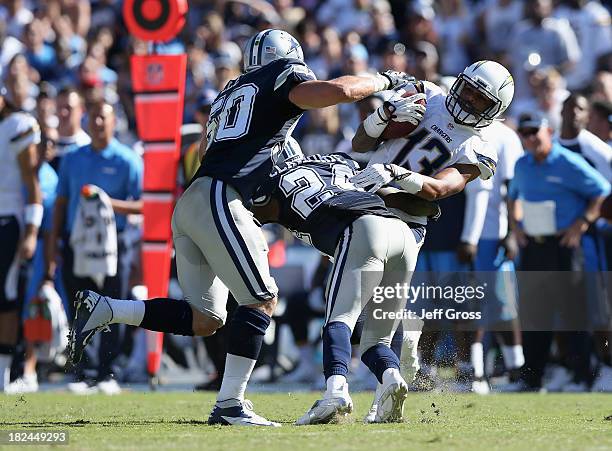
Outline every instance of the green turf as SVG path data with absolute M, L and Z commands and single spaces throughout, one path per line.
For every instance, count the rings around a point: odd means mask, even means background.
M 441 394 L 410 395 L 406 407 L 404 424 L 364 425 L 360 422 L 371 401 L 371 393 L 354 394 L 356 410 L 351 419 L 336 425 L 297 427 L 291 423 L 307 409 L 316 398 L 317 394 L 253 394 L 251 398 L 258 413 L 285 424 L 280 428 L 239 428 L 206 426 L 206 419 L 213 402 L 213 396 L 196 393 L 128 393 L 114 397 L 99 395 L 79 397 L 58 392 L 18 396 L 0 396 L 0 429 L 61 429 L 70 431 L 70 449 L 140 449 L 269 450 L 298 451 L 303 449 L 330 450 L 365 450 L 384 451 L 394 449 L 519 449 L 523 450 L 556 449 L 612 449 L 612 395 L 527 395 L 495 395 L 484 397 L 473 395 Z

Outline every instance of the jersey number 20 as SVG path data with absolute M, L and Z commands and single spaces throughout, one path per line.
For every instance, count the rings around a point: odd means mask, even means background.
M 209 121 L 207 125 L 207 133 L 208 147 L 214 141 L 220 141 L 232 139 L 237 139 L 247 134 L 251 123 L 252 111 L 258 89 L 256 85 L 250 83 L 239 87 L 228 94 L 217 98 L 211 107 L 211 111 Z

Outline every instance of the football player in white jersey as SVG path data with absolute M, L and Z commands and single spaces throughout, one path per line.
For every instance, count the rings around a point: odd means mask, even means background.
M 485 298 L 485 316 L 475 337 L 470 340 L 471 366 L 474 372 L 471 390 L 480 394 L 487 394 L 490 389 L 484 373 L 484 354 L 482 341 L 485 329 L 495 331 L 500 344 L 505 366 L 513 383 L 518 376 L 518 370 L 524 363 L 524 359 L 517 308 L 515 268 L 513 262 L 518 247 L 509 233 L 507 208 L 505 200 L 508 182 L 513 178 L 515 162 L 523 155 L 523 148 L 519 137 L 512 129 L 500 122 L 495 122 L 483 130 L 484 137 L 496 151 L 498 156 L 496 176 L 489 180 L 476 180 L 465 188 L 466 204 L 461 242 L 458 249 L 460 260 L 470 263 L 485 283 L 499 288 Z
M 495 173 L 497 158 L 494 147 L 488 146 L 480 131 L 491 124 L 506 110 L 513 98 L 514 84 L 512 77 L 506 68 L 494 61 L 479 61 L 470 65 L 460 74 L 447 95 L 437 86 L 426 81 L 421 82 L 427 103 L 426 111 L 418 127 L 408 137 L 383 141 L 380 137 L 393 116 L 393 102 L 387 103 L 369 116 L 360 126 L 353 140 L 353 151 L 364 151 L 377 149 L 370 161 L 369 166 L 351 179 L 351 183 L 373 192 L 387 184 L 395 182 L 400 188 L 427 200 L 435 200 L 450 196 L 463 190 L 467 183 L 477 178 L 490 179 Z M 415 330 L 414 324 L 404 324 L 404 345 L 401 353 L 412 353 L 417 344 L 420 330 Z M 426 224 L 426 217 L 409 217 L 399 211 L 398 216 L 408 222 Z M 416 102 L 423 97 L 415 95 L 410 98 Z M 418 247 L 412 251 L 418 254 Z
M 36 120 L 28 114 L 17 111 L 8 101 L 4 87 L 0 86 L 0 165 L 2 172 L 0 179 L 0 394 L 8 384 L 13 352 L 17 341 L 18 315 L 17 282 L 20 261 L 32 258 L 36 245 L 38 230 L 42 220 L 43 212 L 42 197 L 36 173 L 36 165 L 38 157 L 36 146 L 40 140 L 40 132 Z M 25 185 L 28 196 L 24 199 L 23 189 Z

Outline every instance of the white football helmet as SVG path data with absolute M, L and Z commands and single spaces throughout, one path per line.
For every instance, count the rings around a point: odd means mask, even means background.
M 483 60 L 474 63 L 467 67 L 457 78 L 453 84 L 446 99 L 446 108 L 453 117 L 456 123 L 476 128 L 482 128 L 489 125 L 504 112 L 511 103 L 514 93 L 514 81 L 508 70 L 500 64 L 494 61 Z
M 259 68 L 275 60 L 283 58 L 292 58 L 304 61 L 303 51 L 298 41 L 290 34 L 284 31 L 276 29 L 266 29 L 256 34 L 248 40 L 245 47 L 243 67 L 246 73 Z

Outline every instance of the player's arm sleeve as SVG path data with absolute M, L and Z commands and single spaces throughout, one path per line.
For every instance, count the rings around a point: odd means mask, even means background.
M 490 179 L 495 175 L 497 164 L 497 154 L 494 148 L 478 138 L 473 138 L 462 144 L 458 157 L 454 164 L 471 164 L 477 166 L 479 170 L 481 179 L 486 180 Z
M 487 180 L 477 179 L 472 182 L 467 184 L 464 191 L 466 198 L 464 220 L 461 241 L 474 245 L 478 244 L 484 225 L 489 197 L 492 187 L 492 180 Z
M 316 76 L 306 64 L 298 60 L 290 60 L 283 66 L 282 66 L 276 78 L 274 86 L 274 92 L 280 97 L 288 102 L 291 89 L 297 85 L 306 81 L 316 80 Z

